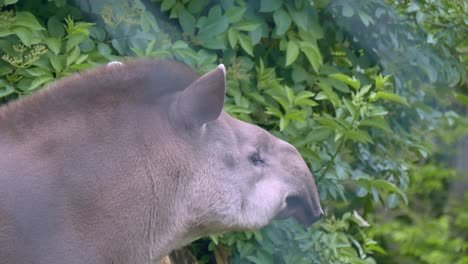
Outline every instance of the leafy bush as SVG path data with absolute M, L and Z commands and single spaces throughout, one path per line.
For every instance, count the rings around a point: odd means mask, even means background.
M 297 147 L 313 172 L 327 217 L 306 231 L 292 221 L 277 222 L 259 231 L 214 235 L 196 242 L 190 247 L 202 262 L 208 262 L 218 250 L 231 252 L 233 263 L 375 263 L 376 259 L 391 262 L 407 257 L 433 264 L 442 259 L 466 263 L 466 258 L 458 258 L 456 254 L 467 252 L 466 235 L 458 235 L 454 230 L 463 230 L 465 214 L 458 216 L 442 210 L 439 214 L 423 214 L 412 204 L 422 198 L 423 204 L 431 204 L 435 195 L 431 189 L 419 196 L 413 192 L 447 181 L 453 181 L 452 171 L 441 166 L 439 160 L 430 160 L 435 142 L 446 129 L 459 132 L 451 134 L 452 141 L 467 134 L 467 120 L 456 113 L 468 102 L 466 83 L 466 20 L 460 19 L 468 7 L 461 1 L 383 1 L 271 0 L 252 1 L 230 0 L 215 1 L 189 0 L 115 1 L 49 0 L 47 9 L 42 8 L 42 1 L 24 0 L 2 0 L 0 16 L 0 99 L 5 101 L 28 94 L 56 79 L 95 65 L 127 56 L 176 59 L 189 65 L 202 74 L 220 63 L 226 64 L 228 85 L 226 111 L 237 118 L 258 124 Z M 412 220 L 393 218 L 388 223 L 385 218 L 388 212 L 402 212 Z M 426 230 L 433 230 L 439 240 L 425 240 Z M 447 193 L 448 186 L 437 186 L 437 194 Z M 400 254 L 393 254 L 397 243 L 403 243 L 403 247 L 397 247 Z M 430 221 L 419 221 L 424 217 L 429 217 Z

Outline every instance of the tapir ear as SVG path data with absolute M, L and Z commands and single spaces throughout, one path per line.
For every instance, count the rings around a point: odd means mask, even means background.
M 224 105 L 225 87 L 225 79 L 226 71 L 224 65 L 220 64 L 217 68 L 207 73 L 195 81 L 181 93 L 178 99 L 177 106 L 184 121 L 190 127 L 199 127 L 206 123 L 216 120 L 221 113 Z

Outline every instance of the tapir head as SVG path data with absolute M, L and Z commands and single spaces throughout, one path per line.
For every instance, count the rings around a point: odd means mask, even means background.
M 179 158 L 187 160 L 186 167 L 190 167 L 183 176 L 188 178 L 184 192 L 185 200 L 193 201 L 187 206 L 187 212 L 193 216 L 193 225 L 206 228 L 211 231 L 250 229 L 266 226 L 272 219 L 294 217 L 304 226 L 309 226 L 323 216 L 316 187 L 312 175 L 297 149 L 290 144 L 274 136 L 260 127 L 243 122 L 232 117 L 223 111 L 225 91 L 225 67 L 221 65 L 196 80 L 184 90 L 175 94 L 170 105 L 169 119 L 173 129 L 179 140 L 179 145 L 186 149 Z

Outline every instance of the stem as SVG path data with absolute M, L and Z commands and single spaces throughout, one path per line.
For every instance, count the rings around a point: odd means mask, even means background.
M 325 175 L 329 169 L 330 169 L 336 158 L 338 154 L 341 150 L 344 145 L 345 145 L 346 139 L 344 138 L 339 144 L 335 152 L 332 156 L 331 160 L 330 160 L 322 173 L 318 178 L 317 181 L 321 180 Z M 353 119 L 351 123 L 351 129 L 355 128 L 354 127 L 355 122 L 357 121 L 362 104 L 360 102 L 359 105 L 354 114 Z

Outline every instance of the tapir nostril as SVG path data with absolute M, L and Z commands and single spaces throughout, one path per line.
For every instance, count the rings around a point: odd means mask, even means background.
M 277 217 L 278 219 L 282 219 L 290 217 L 294 217 L 300 223 L 305 227 L 307 227 L 324 217 L 324 212 L 319 205 L 318 208 L 314 207 L 313 202 L 308 199 L 308 197 L 304 197 L 299 195 L 291 195 L 286 197 L 285 201 L 286 207 L 281 211 Z

